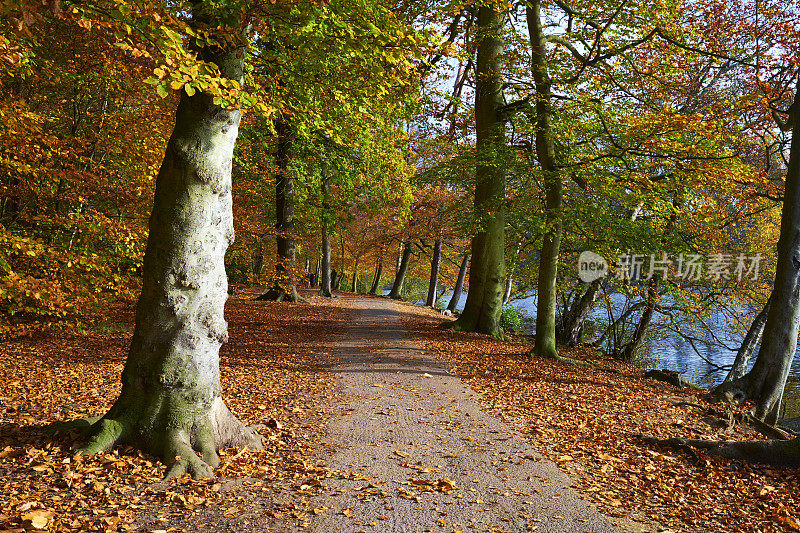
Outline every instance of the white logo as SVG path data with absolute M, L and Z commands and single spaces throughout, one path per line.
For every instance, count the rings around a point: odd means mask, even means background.
M 578 277 L 584 282 L 589 283 L 605 276 L 609 270 L 608 262 L 601 256 L 591 251 L 585 251 L 580 254 L 578 261 Z

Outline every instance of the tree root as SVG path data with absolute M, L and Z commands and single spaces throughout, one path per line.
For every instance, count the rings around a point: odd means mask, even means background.
M 708 454 L 725 458 L 774 466 L 795 468 L 800 467 L 800 439 L 756 441 L 714 441 L 694 439 L 672 438 L 662 439 L 638 433 L 629 433 L 628 435 L 650 444 L 677 449 L 685 451 L 694 457 L 698 457 L 695 448 L 706 450 Z
M 169 427 L 171 418 L 163 411 L 154 419 L 140 418 L 144 410 L 116 412 L 112 409 L 104 418 L 83 419 L 52 425 L 53 432 L 63 432 L 77 430 L 89 437 L 83 446 L 76 450 L 77 455 L 89 455 L 109 451 L 117 444 L 128 443 L 162 459 L 167 466 L 165 478 L 168 479 L 188 473 L 195 479 L 214 477 L 213 469 L 220 465 L 218 450 L 224 447 L 255 450 L 261 449 L 263 445 L 261 436 L 257 432 L 259 426 L 245 427 L 230 411 L 219 396 L 209 410 L 188 419 L 179 428 Z
M 593 363 L 563 356 L 557 353 L 552 353 L 541 356 L 537 354 L 535 348 L 533 348 L 527 353 L 527 357 L 532 360 L 534 356 L 537 356 L 546 359 L 554 360 L 561 363 L 581 367 L 597 367 Z

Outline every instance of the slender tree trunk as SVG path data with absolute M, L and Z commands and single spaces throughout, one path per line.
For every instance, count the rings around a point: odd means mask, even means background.
M 328 226 L 328 217 L 330 209 L 329 186 L 329 177 L 324 166 L 321 170 L 322 177 L 321 184 L 322 208 L 321 224 L 322 232 L 322 256 L 320 262 L 321 273 L 320 274 L 320 286 L 319 295 L 325 297 L 332 297 L 331 253 L 331 247 L 330 236 Z
M 560 343 L 567 346 L 576 346 L 581 340 L 583 329 L 583 325 L 591 310 L 599 294 L 603 279 L 600 278 L 589 283 L 585 291 L 578 297 L 576 296 L 571 305 L 562 318 L 560 327 L 558 328 L 557 335 Z
M 436 297 L 441 257 L 442 238 L 440 237 L 435 240 L 431 266 L 429 288 L 426 301 L 426 305 L 433 308 L 436 302 Z
M 79 453 L 94 453 L 109 449 L 118 443 L 127 442 L 161 458 L 169 465 L 168 477 L 190 471 L 195 477 L 212 476 L 211 468 L 218 464 L 217 450 L 226 446 L 260 446 L 260 439 L 242 425 L 230 411 L 221 397 L 218 348 L 229 338 L 223 308 L 228 295 L 224 261 L 225 251 L 234 239 L 231 187 L 232 156 L 240 119 L 239 111 L 213 105 L 212 96 L 199 92 L 191 97 L 182 92 L 174 126 L 156 182 L 155 200 L 144 259 L 142 292 L 137 305 L 135 330 L 122 376 L 122 392 L 107 414 L 91 427 L 91 438 Z M 242 82 L 245 51 L 243 47 L 231 50 L 201 49 L 200 57 L 217 65 L 222 76 Z
M 383 271 L 384 263 L 383 254 L 381 254 L 376 267 L 376 271 L 372 286 L 369 291 L 369 294 L 373 295 L 377 295 L 378 290 L 380 286 L 380 282 Z
M 463 257 L 456 282 L 454 287 L 453 294 L 448 304 L 447 308 L 451 313 L 455 313 L 457 305 L 461 297 L 464 282 L 471 255 L 468 253 Z
M 293 181 L 289 169 L 293 156 L 295 135 L 292 126 L 284 119 L 279 119 L 275 126 L 278 139 L 276 158 L 277 173 L 275 177 L 276 181 L 276 237 L 277 251 L 276 274 L 277 278 L 274 287 L 257 299 L 297 302 L 301 300 L 296 287 L 295 271 L 296 251 L 294 236 L 294 220 Z
M 512 263 L 508 271 L 508 275 L 506 279 L 503 297 L 503 305 L 505 306 L 510 300 L 512 292 L 514 272 L 516 268 L 521 248 L 521 244 L 519 242 L 514 253 Z
M 725 383 L 716 389 L 718 393 L 733 391 L 743 398 L 756 401 L 755 416 L 769 423 L 775 423 L 780 413 L 785 385 L 797 347 L 798 328 L 800 324 L 800 235 L 800 109 L 800 83 L 799 83 L 790 115 L 792 134 L 789 165 L 787 171 L 779 241 L 777 247 L 777 262 L 771 302 L 763 332 L 761 347 L 752 369 L 740 379 Z
M 545 192 L 545 231 L 541 250 L 537 291 L 537 303 L 536 334 L 534 352 L 541 357 L 557 358 L 556 339 L 556 331 L 557 269 L 562 231 L 562 178 L 556 166 L 553 132 L 551 123 L 553 110 L 551 98 L 551 82 L 548 71 L 546 43 L 540 14 L 541 0 L 533 0 L 526 8 L 526 13 L 532 53 L 532 71 L 536 88 L 535 122 L 536 126 L 536 155 L 542 170 Z
M 505 128 L 499 112 L 503 104 L 502 91 L 502 59 L 504 43 L 501 38 L 503 16 L 488 5 L 478 8 L 478 49 L 477 54 L 475 112 L 478 163 L 476 167 L 476 183 L 474 205 L 475 215 L 482 224 L 471 242 L 472 264 L 470 271 L 468 295 L 464 310 L 452 326 L 456 331 L 476 331 L 499 337 L 503 335 L 500 322 L 505 274 L 505 170 L 500 162 L 505 146 Z
M 402 292 L 403 286 L 410 261 L 412 251 L 411 247 L 412 243 L 409 239 L 405 243 L 400 264 L 397 271 L 392 288 L 389 294 L 389 298 L 398 300 L 402 298 Z
M 659 281 L 658 277 L 652 277 L 648 283 L 648 291 L 646 304 L 635 329 L 631 340 L 620 349 L 614 349 L 614 358 L 623 361 L 630 362 L 634 360 L 640 349 L 647 329 L 650 325 L 658 296 L 658 289 Z
M 354 265 L 354 268 L 352 276 L 350 291 L 352 293 L 356 293 L 357 291 L 357 279 L 358 265 L 358 261 L 356 261 Z
M 745 375 L 751 357 L 757 345 L 760 341 L 766 324 L 771 302 L 771 296 L 753 321 L 744 338 L 737 352 L 737 354 L 731 369 L 723 382 L 729 382 L 740 378 Z

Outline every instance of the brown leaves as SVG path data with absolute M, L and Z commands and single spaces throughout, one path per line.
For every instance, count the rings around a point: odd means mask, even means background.
M 698 452 L 693 455 L 673 450 L 656 449 L 624 435 L 639 432 L 666 437 L 716 438 L 742 440 L 757 439 L 761 436 L 740 426 L 728 431 L 723 427 L 713 427 L 703 421 L 701 412 L 687 405 L 676 405 L 676 389 L 643 378 L 641 369 L 605 360 L 584 349 L 564 350 L 564 355 L 579 359 L 592 359 L 597 368 L 583 368 L 527 356 L 529 345 L 498 342 L 479 335 L 437 330 L 441 317 L 420 307 L 404 306 L 406 327 L 426 339 L 426 346 L 483 396 L 483 403 L 528 429 L 529 438 L 543 454 L 571 473 L 577 487 L 599 503 L 607 514 L 642 521 L 656 519 L 675 531 L 791 531 L 798 523 L 797 507 L 800 502 L 800 476 L 798 472 L 730 462 Z M 703 405 L 708 400 L 700 394 L 685 401 Z
M 186 476 L 168 483 L 161 481 L 165 469 L 160 462 L 125 445 L 95 456 L 72 456 L 72 445 L 80 440 L 77 433 L 56 439 L 37 428 L 43 423 L 105 413 L 117 396 L 122 365 L 129 342 L 132 310 L 109 315 L 125 326 L 112 333 L 48 334 L 6 342 L 0 350 L 0 531 L 44 528 L 50 531 L 194 530 L 223 528 L 250 512 L 284 525 L 289 518 L 303 525 L 313 511 L 303 497 L 321 489 L 323 479 L 335 475 L 320 465 L 314 449 L 320 415 L 314 395 L 329 398 L 335 395 L 332 382 L 313 350 L 341 330 L 341 325 L 349 319 L 349 310 L 323 302 L 302 307 L 303 315 L 298 317 L 295 306 L 232 299 L 226 307 L 232 341 L 223 349 L 221 364 L 225 400 L 245 423 L 264 424 L 265 447 L 264 451 L 221 451 L 217 479 L 195 482 Z M 291 490 L 291 496 L 277 504 L 271 499 L 274 492 Z

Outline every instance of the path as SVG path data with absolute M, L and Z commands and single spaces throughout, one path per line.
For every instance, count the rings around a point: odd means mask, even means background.
M 469 531 L 606 532 L 615 530 L 602 515 L 569 486 L 570 480 L 552 463 L 536 453 L 523 436 L 480 408 L 476 394 L 432 359 L 407 335 L 392 301 L 362 298 L 354 300 L 361 308 L 359 316 L 340 345 L 343 364 L 335 370 L 341 383 L 343 400 L 341 411 L 327 423 L 325 441 L 330 449 L 329 468 L 356 473 L 353 479 L 329 479 L 330 490 L 313 503 L 316 508 L 328 507 L 312 520 L 311 529 L 318 532 L 441 532 Z

